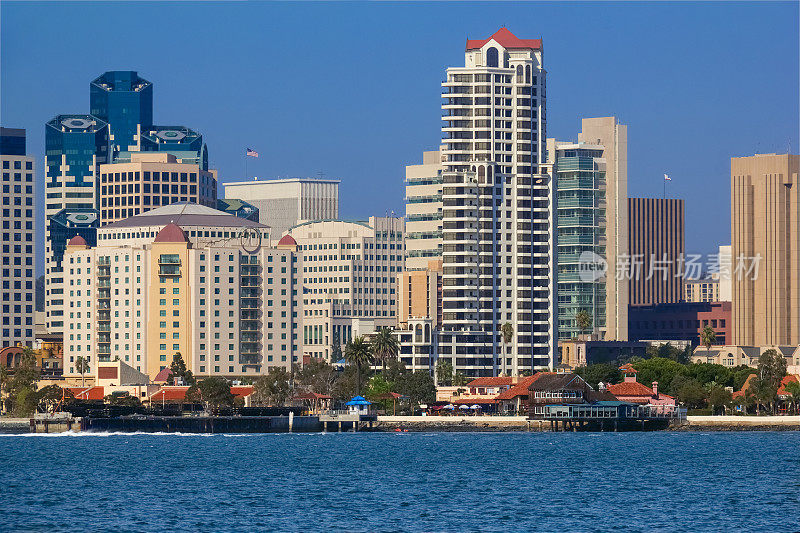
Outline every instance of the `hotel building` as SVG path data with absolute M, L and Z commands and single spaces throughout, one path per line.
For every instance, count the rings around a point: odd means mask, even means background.
M 487 39 L 467 40 L 464 66 L 448 68 L 442 87 L 442 171 L 443 325 L 438 341 L 438 358 L 449 357 L 455 369 L 470 377 L 517 373 L 552 367 L 556 342 L 554 182 L 545 158 L 546 110 L 545 74 L 541 39 L 519 39 L 504 27 Z M 499 329 L 509 322 L 515 331 L 510 345 L 505 347 Z
M 0 165 L 2 169 L 2 195 L 0 241 L 2 248 L 2 263 L 0 267 L 0 307 L 2 319 L 0 326 L 0 348 L 21 344 L 32 347 L 34 342 L 35 240 L 35 161 L 26 152 L 26 133 L 24 129 L 0 128 Z
M 734 262 L 732 275 L 733 333 L 733 344 L 748 346 L 800 345 L 800 156 L 784 154 L 758 154 L 750 157 L 731 158 L 732 256 Z
M 220 375 L 229 377 L 265 374 L 274 367 L 289 368 L 290 360 L 298 361 L 299 347 L 298 331 L 302 315 L 301 256 L 291 247 L 270 248 L 268 227 L 197 204 L 172 204 L 98 228 L 98 245 L 90 247 L 80 236 L 70 239 L 64 258 L 64 274 L 68 300 L 64 320 L 64 374 L 74 376 L 76 356 L 88 357 L 93 373 L 97 362 L 118 359 L 152 377 L 171 363 L 174 353 L 180 352 L 189 369 L 198 376 Z
M 684 201 L 679 199 L 628 198 L 629 236 L 629 261 L 622 265 L 629 280 L 629 302 L 631 306 L 667 303 L 679 303 L 683 298 L 683 284 L 685 248 L 684 219 Z
M 340 349 L 353 337 L 370 333 L 381 327 L 394 327 L 396 323 L 396 277 L 403 269 L 405 253 L 403 241 L 404 220 L 396 217 L 370 217 L 369 222 L 353 222 L 329 220 L 303 223 L 294 227 L 279 241 L 279 245 L 296 246 L 302 254 L 303 313 L 302 352 L 304 356 L 330 360 L 332 345 L 338 341 Z
M 225 192 L 224 197 L 230 199 L 242 199 L 259 209 L 259 222 L 272 228 L 273 238 L 278 239 L 296 225 L 307 221 L 326 220 L 337 220 L 339 215 L 339 196 L 338 189 L 340 180 L 330 179 L 292 178 L 288 179 L 260 180 L 224 183 Z
M 425 270 L 431 260 L 442 260 L 442 172 L 441 151 L 425 151 L 422 164 L 406 166 L 406 270 Z
M 627 126 L 619 124 L 615 117 L 583 119 L 577 142 L 560 142 L 553 139 L 547 139 L 549 161 L 553 164 L 557 183 L 558 271 L 558 332 L 560 340 L 574 338 L 581 333 L 575 318 L 580 311 L 587 311 L 592 319 L 592 328 L 605 341 L 627 341 L 628 282 L 614 275 L 619 260 L 628 255 L 627 162 Z M 607 271 L 588 276 L 580 269 L 593 260 L 605 261 Z

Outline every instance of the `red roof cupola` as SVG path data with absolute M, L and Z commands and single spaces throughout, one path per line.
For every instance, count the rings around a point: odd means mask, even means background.
M 87 244 L 86 240 L 81 236 L 77 235 L 73 237 L 67 242 L 68 247 L 69 246 L 86 246 Z
M 173 223 L 169 223 L 161 229 L 154 239 L 154 243 L 188 243 L 189 240 L 184 231 L 177 225 Z
M 489 38 L 485 39 L 472 40 L 468 39 L 466 46 L 467 51 L 481 48 L 492 39 L 506 49 L 532 49 L 539 50 L 543 47 L 541 39 L 520 39 L 506 28 L 502 27 Z
M 280 239 L 277 245 L 280 246 L 293 246 L 297 245 L 297 243 L 295 239 L 289 234 L 287 234 Z

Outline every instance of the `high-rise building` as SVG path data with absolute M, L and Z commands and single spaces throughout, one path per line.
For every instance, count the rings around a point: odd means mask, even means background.
M 569 339 L 586 332 L 579 328 L 575 317 L 581 311 L 588 312 L 592 320 L 592 330 L 599 333 L 603 341 L 627 341 L 628 282 L 614 275 L 618 260 L 628 255 L 627 162 L 627 126 L 619 124 L 615 117 L 583 119 L 577 142 L 560 142 L 553 139 L 547 139 L 549 161 L 554 165 L 554 173 L 557 181 L 558 273 L 558 334 L 560 339 Z M 588 264 L 593 265 L 604 261 L 607 267 L 605 274 L 599 270 L 581 270 Z
M 422 164 L 406 166 L 406 270 L 425 270 L 430 260 L 440 260 L 442 256 L 442 165 L 440 151 L 425 151 Z
M 405 253 L 403 243 L 404 219 L 396 217 L 370 217 L 369 222 L 352 222 L 336 220 L 307 222 L 294 227 L 279 241 L 279 245 L 296 245 L 303 258 L 302 278 L 303 288 L 302 343 L 304 356 L 330 360 L 333 346 L 338 341 L 340 350 L 353 337 L 374 332 L 379 327 L 394 327 L 396 323 L 396 277 L 403 269 Z
M 112 154 L 106 161 L 113 162 L 119 152 L 139 151 L 141 129 L 153 124 L 153 87 L 150 82 L 142 78 L 134 71 L 110 71 L 104 73 L 90 83 L 90 114 L 109 124 L 109 138 Z
M 442 171 L 443 326 L 439 339 L 438 358 L 449 358 L 455 369 L 468 376 L 512 374 L 553 366 L 556 339 L 554 182 L 545 159 L 546 117 L 546 96 L 542 46 L 540 39 L 519 39 L 504 27 L 487 39 L 467 40 L 464 67 L 448 67 L 442 91 L 443 128 Z M 504 344 L 500 330 L 508 322 L 515 331 L 510 343 Z
M 260 180 L 240 182 L 224 183 L 225 191 L 224 198 L 241 199 L 259 208 L 260 223 L 271 227 L 273 236 L 277 239 L 298 224 L 309 221 L 338 219 L 339 207 L 339 196 L 338 189 L 340 180 L 330 179 L 292 178 L 288 179 Z
M 732 260 L 731 245 L 723 245 L 718 248 L 716 272 L 711 273 L 712 279 L 717 281 L 719 285 L 719 301 L 732 301 Z
M 302 316 L 301 257 L 292 247 L 270 248 L 267 227 L 208 207 L 185 203 L 166 206 L 98 228 L 98 243 L 91 247 L 80 235 L 70 239 L 64 257 L 65 298 L 64 357 L 65 375 L 75 375 L 76 356 L 88 357 L 93 373 L 97 362 L 118 359 L 152 377 L 170 364 L 175 353 L 180 352 L 189 369 L 198 376 L 222 375 L 226 376 L 261 375 L 276 367 L 288 368 L 291 360 L 297 361 L 299 324 Z
M 800 344 L 800 156 L 785 154 L 759 154 L 749 157 L 731 158 L 732 253 L 733 267 L 732 277 L 733 331 L 733 344 L 748 346 L 783 346 Z
M 100 165 L 99 209 L 103 225 L 148 211 L 154 208 L 178 202 L 189 202 L 216 208 L 217 197 L 217 170 L 206 171 L 195 162 L 179 162 L 173 154 L 168 152 L 133 152 L 129 154 L 132 161 Z
M 685 252 L 684 213 L 684 201 L 679 199 L 637 198 L 628 198 L 629 236 L 629 259 L 616 266 L 622 271 L 622 276 L 629 281 L 629 304 L 633 306 L 680 302 L 683 298 L 683 283 Z
M 413 270 L 402 272 L 397 279 L 397 312 L 398 324 L 403 328 L 407 327 L 409 321 L 415 318 L 421 318 L 430 319 L 431 327 L 440 328 L 442 320 L 442 260 L 429 260 L 427 270 Z
M 110 154 L 108 123 L 91 115 L 73 115 L 58 115 L 45 124 L 45 218 L 47 222 L 45 230 L 45 298 L 46 326 L 51 333 L 61 333 L 63 326 L 64 287 L 61 259 L 69 234 L 61 235 L 54 231 L 56 214 L 64 221 L 71 221 L 83 227 L 92 227 L 97 219 L 97 188 L 99 165 L 106 162 Z
M 22 129 L 0 127 L 0 164 L 2 168 L 2 195 L 0 241 L 2 248 L 2 264 L 0 268 L 0 307 L 2 319 L 0 326 L 0 348 L 21 344 L 32 347 L 34 339 L 35 231 L 35 160 L 26 153 L 26 131 Z
M 723 301 L 720 296 L 720 281 L 712 279 L 686 279 L 684 282 L 684 301 L 689 302 L 716 302 Z

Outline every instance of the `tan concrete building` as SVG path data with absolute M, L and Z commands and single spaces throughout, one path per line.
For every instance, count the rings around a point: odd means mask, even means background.
M 800 155 L 758 154 L 750 157 L 731 158 L 732 253 L 733 265 L 732 299 L 733 305 L 733 345 L 799 345 L 800 339 Z
M 397 281 L 398 322 L 401 327 L 406 327 L 410 318 L 431 318 L 433 327 L 440 328 L 442 316 L 442 260 L 429 260 L 427 269 L 403 272 L 398 276 Z
M 197 204 L 172 204 L 99 228 L 97 246 L 89 247 L 81 236 L 70 239 L 64 258 L 64 283 L 67 293 L 64 327 L 64 375 L 75 375 L 76 356 L 88 357 L 94 375 L 97 362 L 119 360 L 152 377 L 171 363 L 174 353 L 180 352 L 190 370 L 198 376 L 222 375 L 231 377 L 264 374 L 274 367 L 288 368 L 291 360 L 299 361 L 298 331 L 302 315 L 301 258 L 292 247 L 270 248 L 268 227 Z
M 441 151 L 425 151 L 422 164 L 406 166 L 406 270 L 426 270 L 429 260 L 442 258 L 442 170 Z
M 353 337 L 371 333 L 380 327 L 393 327 L 397 324 L 396 309 L 396 278 L 403 269 L 405 253 L 403 242 L 404 219 L 396 217 L 371 217 L 368 222 L 353 222 L 330 220 L 303 223 L 292 228 L 279 244 L 296 244 L 303 257 L 302 279 L 303 293 L 302 336 L 299 340 L 304 356 L 330 360 L 332 346 L 337 339 L 341 348 Z
M 629 280 L 629 305 L 652 305 L 662 303 L 678 303 L 683 297 L 683 260 L 685 254 L 684 201 L 680 199 L 628 198 L 629 237 L 629 260 L 626 265 L 617 265 L 623 268 Z
M 711 279 L 705 279 L 703 280 L 684 280 L 684 301 L 689 302 L 715 302 L 722 301 L 720 297 L 720 281 Z
M 172 154 L 164 152 L 131 152 L 129 162 L 100 165 L 99 204 L 102 225 L 107 224 L 146 212 L 152 209 L 178 202 L 188 202 L 211 207 L 216 207 L 217 191 L 217 170 L 203 170 L 198 163 L 183 163 Z

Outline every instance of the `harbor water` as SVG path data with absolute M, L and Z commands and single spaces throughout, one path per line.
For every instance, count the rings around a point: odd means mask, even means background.
M 653 433 L 343 433 L 224 435 L 73 433 L 42 435 L 0 435 L 3 465 L 0 469 L 0 531 L 319 531 L 324 530 L 371 531 L 800 531 L 800 432 L 659 432 Z

